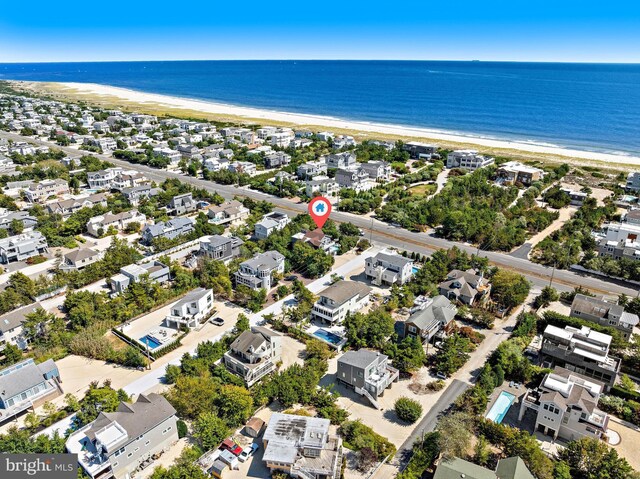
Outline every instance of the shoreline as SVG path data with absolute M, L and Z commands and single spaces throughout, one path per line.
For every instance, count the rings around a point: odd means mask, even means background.
M 530 142 L 495 139 L 416 127 L 343 119 L 327 116 L 262 109 L 139 91 L 120 87 L 91 83 L 14 81 L 6 80 L 17 89 L 40 94 L 58 95 L 71 100 L 119 106 L 121 108 L 134 108 L 138 105 L 145 109 L 167 114 L 180 113 L 190 115 L 204 114 L 213 117 L 246 123 L 274 123 L 282 125 L 316 129 L 321 128 L 337 130 L 365 139 L 374 139 L 377 133 L 392 138 L 413 140 L 445 144 L 455 148 L 474 148 L 498 155 L 519 156 L 530 159 L 559 161 L 576 160 L 582 164 L 594 164 L 602 167 L 630 169 L 640 165 L 640 157 L 575 149 Z

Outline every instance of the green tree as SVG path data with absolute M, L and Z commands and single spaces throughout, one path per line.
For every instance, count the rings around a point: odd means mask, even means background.
M 456 457 L 465 457 L 471 445 L 473 419 L 469 414 L 462 412 L 455 413 L 446 415 L 441 418 L 437 425 L 437 429 L 440 433 L 438 437 L 438 446 L 442 456 L 446 459 L 450 459 Z
M 559 454 L 561 459 L 567 463 L 571 471 L 571 477 L 579 479 L 598 479 L 606 477 L 608 479 L 630 479 L 633 470 L 626 460 L 618 456 L 617 451 L 609 447 L 606 443 L 594 438 L 583 438 L 576 441 L 570 442 Z
M 230 430 L 226 422 L 215 413 L 213 412 L 203 412 L 196 420 L 194 424 L 194 435 L 198 440 L 203 449 L 208 450 L 217 447 L 228 434 L 229 434 Z
M 224 419 L 230 427 L 236 427 L 245 422 L 253 414 L 253 398 L 251 392 L 244 387 L 233 385 L 224 385 L 219 390 L 215 398 L 214 403 L 220 417 Z
M 5 348 L 3 351 L 4 355 L 4 359 L 2 363 L 7 366 L 14 364 L 18 362 L 22 359 L 22 352 L 19 347 L 15 345 L 10 343 L 6 343 Z
M 423 409 L 421 405 L 418 401 L 405 397 L 401 397 L 395 401 L 394 408 L 397 415 L 401 420 L 411 423 L 415 423 L 422 415 Z
M 530 288 L 530 283 L 525 277 L 517 273 L 502 269 L 495 273 L 491 279 L 492 287 L 492 296 L 495 301 L 508 308 L 513 308 L 523 303 L 529 294 Z

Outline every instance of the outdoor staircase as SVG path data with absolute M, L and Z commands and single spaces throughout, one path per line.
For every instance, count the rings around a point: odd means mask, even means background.
M 362 395 L 366 397 L 375 408 L 380 410 L 382 408 L 368 391 L 364 388 L 357 388 L 356 387 L 355 392 Z

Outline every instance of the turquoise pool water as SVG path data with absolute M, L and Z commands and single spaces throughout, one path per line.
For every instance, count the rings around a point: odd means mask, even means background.
M 515 396 L 512 394 L 505 391 L 502 391 L 486 416 L 486 418 L 498 424 L 502 422 L 508 411 L 510 407 L 515 400 Z
M 412 273 L 415 275 L 419 270 L 419 268 L 415 266 L 413 266 L 412 269 Z
M 156 340 L 156 339 L 149 335 L 142 336 L 144 337 L 139 338 L 140 342 L 145 345 L 148 345 L 149 349 L 154 349 L 160 346 L 162 344 Z
M 313 335 L 319 338 L 332 344 L 337 345 L 341 342 L 343 338 L 324 329 L 319 329 L 315 331 L 314 330 Z

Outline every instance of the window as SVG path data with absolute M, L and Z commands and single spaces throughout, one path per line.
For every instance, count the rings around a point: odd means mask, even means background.
M 150 442 L 148 439 L 145 443 L 145 446 L 147 446 L 151 443 Z
M 548 404 L 544 404 L 544 405 L 543 409 L 545 410 L 549 410 L 549 406 Z
M 128 458 L 132 457 L 133 453 L 134 452 L 129 452 L 127 455 Z

